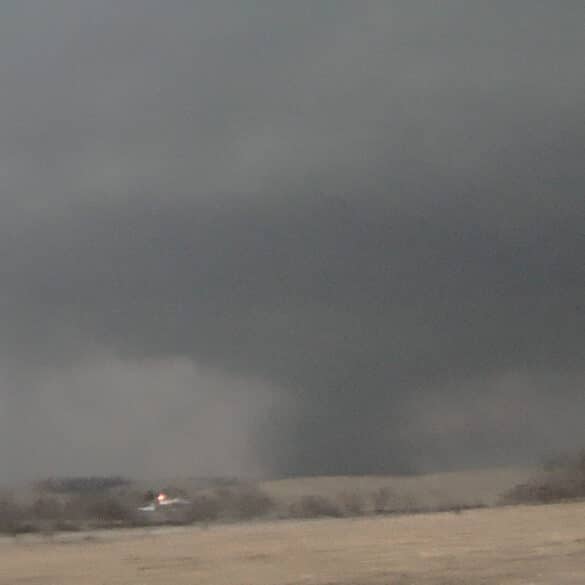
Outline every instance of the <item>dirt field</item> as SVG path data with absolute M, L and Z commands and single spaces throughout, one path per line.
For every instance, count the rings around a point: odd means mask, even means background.
M 552 506 L 524 507 L 399 517 L 271 523 L 216 527 L 209 529 L 179 529 L 55 537 L 52 542 L 32 538 L 14 541 L 7 539 L 0 543 L 0 585 L 187 585 L 199 584 L 220 585 L 381 585 L 432 584 L 455 585 L 493 584 L 502 585 L 534 584 L 559 585 L 585 583 L 585 503 Z

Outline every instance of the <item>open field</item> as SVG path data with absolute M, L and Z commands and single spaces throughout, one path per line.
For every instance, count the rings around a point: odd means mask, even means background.
M 263 482 L 259 485 L 263 491 L 279 502 L 292 502 L 297 498 L 308 494 L 334 499 L 343 494 L 352 493 L 366 497 L 381 489 L 388 488 L 399 501 L 395 502 L 395 508 L 407 508 L 406 503 L 417 509 L 446 508 L 450 506 L 495 505 L 502 494 L 513 486 L 526 480 L 534 474 L 535 467 L 502 467 L 406 476 L 373 476 L 305 477 Z
M 56 537 L 50 542 L 36 536 L 0 542 L 0 585 L 191 585 L 196 584 L 219 585 L 390 585 L 395 584 L 458 585 L 517 585 L 522 584 L 561 585 L 585 583 L 585 503 L 543 506 L 498 508 L 463 512 L 394 517 L 263 523 L 214 527 L 208 530 L 193 528 L 143 530 Z

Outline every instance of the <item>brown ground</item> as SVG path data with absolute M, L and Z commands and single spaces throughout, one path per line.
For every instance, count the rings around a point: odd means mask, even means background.
M 397 509 L 409 502 L 416 508 L 431 508 L 480 504 L 493 505 L 503 493 L 515 485 L 525 481 L 534 475 L 536 469 L 529 467 L 500 468 L 447 472 L 413 476 L 350 476 L 328 477 L 305 477 L 263 482 L 259 485 L 263 491 L 279 502 L 291 502 L 304 495 L 317 495 L 333 500 L 344 493 L 357 494 L 367 497 L 381 488 L 388 488 L 399 498 Z
M 425 584 L 462 585 L 489 584 L 506 585 L 533 584 L 560 585 L 585 583 L 585 503 L 533 507 L 519 507 L 451 513 L 396 517 L 271 523 L 216 527 L 206 530 L 195 528 L 96 534 L 92 536 L 56 537 L 50 542 L 32 538 L 0 542 L 0 585 L 192 585 L 196 584 L 223 585 L 388 585 Z

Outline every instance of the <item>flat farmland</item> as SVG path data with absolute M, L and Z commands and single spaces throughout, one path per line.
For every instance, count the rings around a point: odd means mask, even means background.
M 0 585 L 188 585 L 200 584 L 211 585 L 388 585 L 425 584 L 464 585 L 484 584 L 511 585 L 528 584 L 557 585 L 585 583 L 585 503 L 527 507 L 523 506 L 409 516 L 305 521 L 286 521 L 213 527 L 209 529 L 187 528 L 109 532 L 40 538 L 4 539 L 0 544 Z
M 355 494 L 367 496 L 381 489 L 389 489 L 396 501 L 390 503 L 390 507 L 397 510 L 406 509 L 410 506 L 417 509 L 480 505 L 494 505 L 502 494 L 518 483 L 525 482 L 535 474 L 536 470 L 532 467 L 499 468 L 459 471 L 410 476 L 371 476 L 303 477 L 264 482 L 260 484 L 261 489 L 280 503 L 289 503 L 300 497 L 307 495 L 315 495 L 334 500 L 344 494 Z

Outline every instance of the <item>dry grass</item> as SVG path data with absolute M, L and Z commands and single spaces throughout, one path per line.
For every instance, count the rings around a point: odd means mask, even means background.
M 425 508 L 430 509 L 477 505 L 491 506 L 497 503 L 501 495 L 515 485 L 525 481 L 534 474 L 534 468 L 514 467 L 437 473 L 417 476 L 356 476 L 299 478 L 262 482 L 260 488 L 277 502 L 292 503 L 299 498 L 308 495 L 323 497 L 335 501 L 347 494 L 357 494 L 368 499 L 369 508 L 374 509 L 374 496 L 382 489 L 387 489 L 391 495 L 388 508 L 406 511 L 410 508 L 418 509 Z
M 23 537 L 20 541 L 7 539 L 0 544 L 0 585 L 160 585 L 297 585 L 388 585 L 397 584 L 458 585 L 585 584 L 585 504 L 560 504 L 547 506 L 487 509 L 455 514 L 446 513 L 412 516 L 268 523 L 215 527 L 209 530 L 189 528 L 96 533 L 88 540 L 79 535 L 59 536 L 49 542 L 37 537 Z

